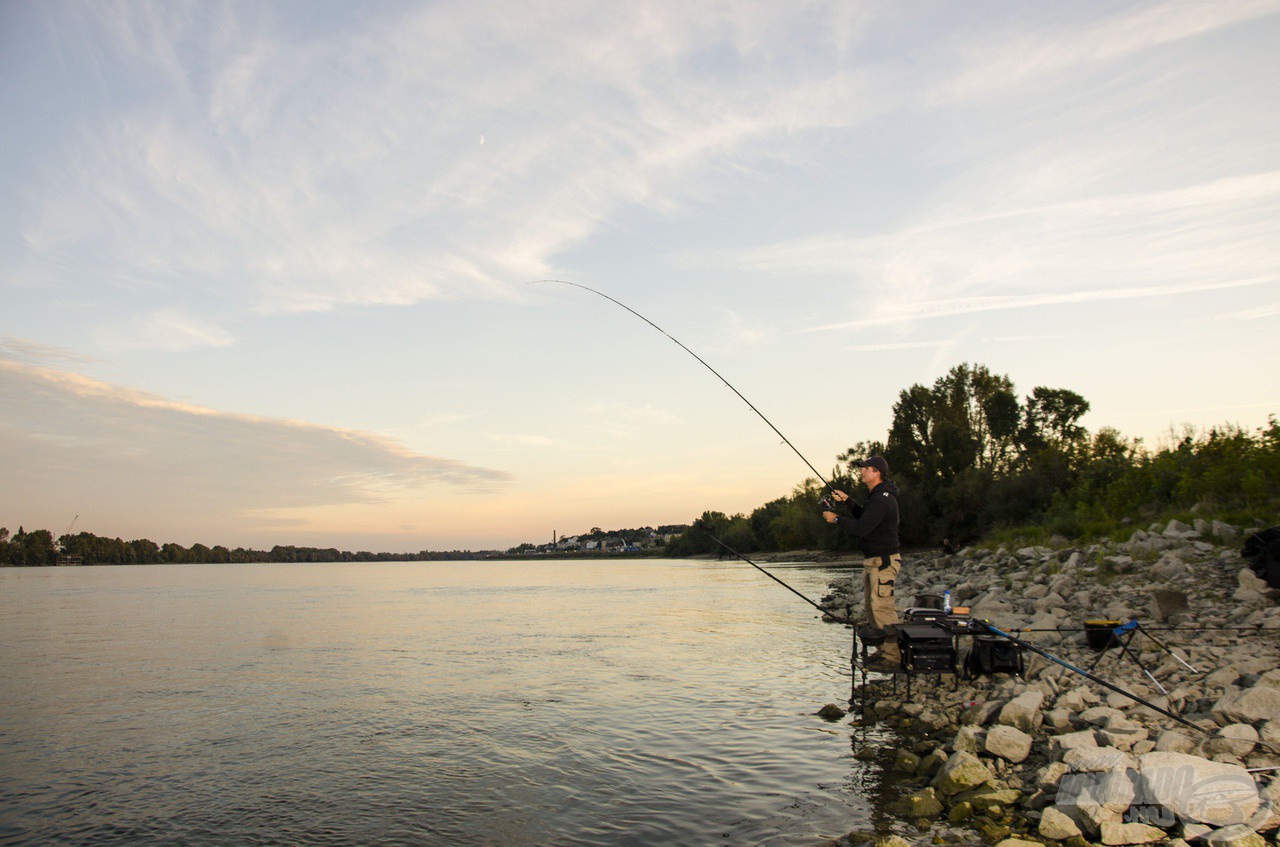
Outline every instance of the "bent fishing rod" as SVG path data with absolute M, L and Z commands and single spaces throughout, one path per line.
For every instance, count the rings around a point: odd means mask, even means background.
M 768 571 L 746 556 L 731 547 L 716 536 L 699 521 L 695 523 L 696 528 L 703 532 L 710 539 L 726 551 L 750 565 L 763 574 L 800 598 L 826 616 L 837 622 L 850 623 L 848 619 L 842 621 L 830 610 L 823 607 L 795 588 Z
M 824 485 L 826 489 L 834 493 L 834 487 L 771 421 L 734 386 L 722 375 L 696 353 L 645 316 L 613 297 L 584 284 L 558 279 L 532 280 L 530 284 L 547 283 L 556 283 L 576 287 L 600 296 L 629 312 L 672 341 L 706 368 L 741 399 L 758 417 L 765 422 L 804 463 Z

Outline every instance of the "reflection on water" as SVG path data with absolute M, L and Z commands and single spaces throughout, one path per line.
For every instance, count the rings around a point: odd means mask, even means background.
M 0 700 L 0 844 L 555 844 L 813 844 L 818 836 L 835 837 L 867 820 L 866 771 L 852 756 L 848 729 L 812 716 L 822 704 L 848 699 L 848 631 L 817 622 L 815 611 L 743 564 L 659 561 L 123 567 L 0 570 L 0 642 L 5 668 Z M 792 567 L 783 578 L 813 598 L 823 594 L 826 572 Z

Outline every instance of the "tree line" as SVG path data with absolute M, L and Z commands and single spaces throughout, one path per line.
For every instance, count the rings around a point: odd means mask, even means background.
M 900 392 L 885 438 L 858 442 L 839 455 L 829 478 L 834 487 L 855 494 L 858 459 L 883 454 L 900 489 L 901 541 L 907 547 L 935 546 L 945 539 L 962 545 L 999 531 L 1031 527 L 1072 540 L 1107 535 L 1133 521 L 1196 508 L 1242 524 L 1257 519 L 1276 524 L 1280 508 L 1280 424 L 1272 414 L 1267 425 L 1252 432 L 1228 423 L 1201 433 L 1186 431 L 1171 444 L 1154 450 L 1108 426 L 1091 433 L 1079 423 L 1091 406 L 1085 398 L 1069 389 L 1038 386 L 1021 399 L 1009 377 L 991 373 L 985 365 L 958 364 L 931 385 L 916 384 Z M 726 546 L 741 553 L 795 549 L 853 550 L 854 539 L 821 519 L 819 501 L 827 492 L 818 480 L 808 479 L 786 495 L 756 508 L 748 515 L 707 511 L 691 528 L 668 544 L 668 556 L 723 553 Z
M 0 526 L 0 565 L 17 566 L 44 566 L 72 560 L 84 565 L 146 564 L 217 564 L 278 562 L 291 563 L 473 560 L 489 555 L 488 551 L 423 551 L 416 553 L 355 552 L 324 548 L 276 545 L 270 550 L 258 550 L 240 547 L 232 549 L 220 545 L 211 547 L 198 543 L 188 547 L 173 543 L 157 544 L 149 539 L 127 540 L 99 536 L 86 532 L 63 536 L 55 540 L 51 532 L 44 529 L 28 532 L 21 528 L 14 534 Z

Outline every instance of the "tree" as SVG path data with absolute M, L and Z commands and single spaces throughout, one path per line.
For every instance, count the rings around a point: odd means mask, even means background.
M 1083 397 L 1074 391 L 1037 386 L 1026 400 L 1023 427 L 1020 437 L 1024 449 L 1031 452 L 1048 447 L 1073 455 L 1086 445 L 1087 431 L 1078 424 L 1080 418 L 1089 411 L 1090 405 Z

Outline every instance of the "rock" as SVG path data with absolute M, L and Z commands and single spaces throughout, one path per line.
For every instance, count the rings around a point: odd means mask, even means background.
M 1222 826 L 1246 822 L 1261 807 L 1261 797 L 1250 774 L 1239 766 L 1209 761 L 1195 756 L 1170 752 L 1152 752 L 1139 757 L 1139 802 L 1161 806 L 1185 821 Z
M 1216 830 L 1205 837 L 1206 843 L 1211 847 L 1265 847 L 1265 839 L 1246 825 L 1236 824 Z
M 1236 527 L 1217 520 L 1211 522 L 1210 534 L 1221 541 L 1224 545 L 1234 547 L 1239 542 L 1239 532 Z
M 1116 716 L 1108 720 L 1106 726 L 1097 731 L 1097 735 L 1103 744 L 1121 750 L 1131 750 L 1135 744 L 1148 738 L 1148 730 L 1141 725 L 1123 716 Z
M 962 725 L 972 725 L 981 726 L 990 722 L 1003 706 L 1000 702 L 983 702 L 970 704 L 962 711 L 959 721 Z
M 977 726 L 962 726 L 957 733 L 952 743 L 952 749 L 956 752 L 980 753 L 984 748 L 985 731 Z
M 978 813 L 988 814 L 1003 807 L 1013 807 L 1021 800 L 1021 794 L 1016 790 L 1008 788 L 998 788 L 985 785 L 956 795 L 952 802 L 961 803 L 967 803 Z
M 1191 527 L 1175 519 L 1170 521 L 1167 527 L 1159 533 L 1167 538 L 1173 538 L 1178 539 L 1185 538 L 1194 531 Z
M 877 838 L 874 843 L 874 847 L 913 847 L 908 841 L 900 836 L 895 835 L 892 835 L 880 838 Z
M 1242 605 L 1248 606 L 1273 605 L 1272 601 L 1280 598 L 1280 592 L 1270 588 L 1266 581 L 1260 578 L 1250 568 L 1242 568 L 1238 574 L 1238 581 L 1239 587 L 1232 597 Z
M 1061 778 L 1055 807 L 1069 815 L 1091 835 L 1100 833 L 1102 825 L 1109 822 L 1119 823 L 1136 796 L 1135 775 L 1129 769 L 1109 772 L 1070 773 Z
M 1067 753 L 1073 750 L 1079 749 L 1098 748 L 1094 731 L 1090 730 L 1084 730 L 1079 732 L 1062 734 L 1051 739 L 1051 750 L 1056 757 L 1062 758 Z
M 1203 824 L 1195 823 L 1183 823 L 1183 832 L 1184 840 L 1188 840 L 1197 843 L 1201 841 L 1214 830 L 1214 828 Z
M 942 815 L 944 808 L 933 788 L 925 788 L 906 796 L 891 806 L 890 811 L 903 817 L 915 819 L 920 818 L 934 819 Z
M 903 749 L 898 749 L 895 753 L 895 757 L 892 765 L 891 770 L 898 773 L 915 773 L 919 765 L 920 757 L 911 752 Z
M 993 779 L 994 775 L 978 757 L 969 752 L 959 752 L 948 760 L 942 767 L 931 783 L 944 797 L 950 797 L 963 791 L 978 787 Z
M 1025 760 L 1030 753 L 1032 744 L 1032 737 L 1013 726 L 997 725 L 987 732 L 985 742 L 985 749 L 987 753 L 1014 763 L 1019 763 Z
M 1274 778 L 1261 792 L 1263 803 L 1259 809 L 1248 823 L 1250 827 L 1259 832 L 1269 832 L 1280 828 L 1280 778 Z
M 1078 713 L 1085 711 L 1090 706 L 1089 697 L 1090 692 L 1086 689 L 1081 687 L 1074 687 L 1058 697 L 1055 705 L 1071 712 Z
M 1159 621 L 1168 621 L 1176 615 L 1183 615 L 1190 611 L 1187 595 L 1182 592 L 1169 589 L 1158 589 L 1153 592 L 1151 609 L 1153 618 Z
M 1082 836 L 1082 832 L 1078 824 L 1067 815 L 1055 807 L 1049 807 L 1044 810 L 1037 830 L 1039 835 L 1047 839 L 1061 841 L 1069 838 Z
M 1101 842 L 1106 845 L 1120 845 L 1143 844 L 1162 841 L 1167 837 L 1165 832 L 1157 827 L 1142 823 L 1107 822 L 1102 824 L 1101 831 Z
M 948 758 L 947 754 L 942 749 L 936 749 L 922 758 L 916 770 L 916 775 L 930 777 L 935 775 Z
M 1021 839 L 1014 837 L 1009 837 L 998 842 L 994 847 L 1044 847 L 1037 842 Z
M 1155 750 L 1163 752 L 1191 753 L 1196 749 L 1197 743 L 1183 733 L 1176 730 L 1166 730 L 1156 743 Z
M 1123 718 L 1123 714 L 1119 709 L 1109 706 L 1096 706 L 1086 710 L 1079 715 L 1079 719 L 1087 723 L 1097 726 L 1104 726 L 1111 720 L 1116 717 Z
M 1069 766 L 1061 762 L 1052 762 L 1039 770 L 1036 775 L 1035 779 L 1035 783 L 1040 789 L 1056 788 L 1063 776 L 1070 772 Z
M 1044 700 L 1043 692 L 1033 689 L 1017 697 L 1005 704 L 1001 710 L 997 719 L 998 724 L 1015 727 L 1024 731 L 1029 731 L 1035 728 L 1043 719 L 1040 713 L 1040 708 Z
M 1227 692 L 1212 708 L 1213 715 L 1220 724 L 1243 723 L 1253 724 L 1265 722 L 1280 717 L 1280 688 L 1275 688 L 1268 685 L 1256 685 L 1250 688 Z
M 1063 762 L 1069 766 L 1074 773 L 1099 773 L 1125 769 L 1133 769 L 1137 767 L 1137 761 L 1130 755 L 1114 748 L 1095 747 L 1097 748 L 1082 747 L 1067 752 L 1063 757 Z
M 1044 726 L 1053 731 L 1060 733 L 1068 731 L 1071 727 L 1071 712 L 1065 708 L 1055 708 L 1045 714 L 1045 722 Z
M 837 721 L 841 719 L 846 715 L 845 711 L 835 704 L 826 704 L 815 714 L 827 721 Z
M 1207 747 L 1212 754 L 1220 754 L 1224 753 L 1238 759 L 1243 758 L 1253 751 L 1259 739 L 1259 733 L 1250 724 L 1236 723 L 1222 728 L 1215 738 L 1208 740 Z

